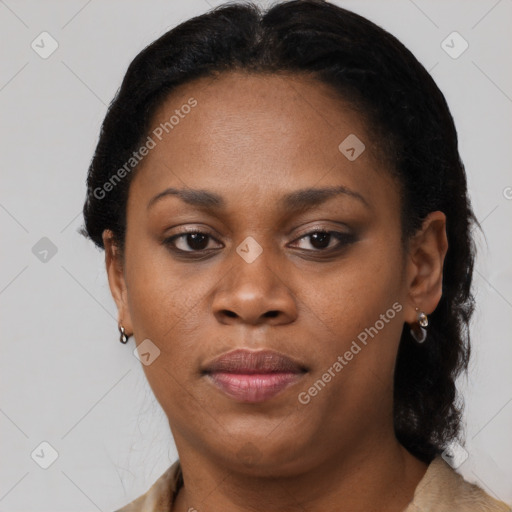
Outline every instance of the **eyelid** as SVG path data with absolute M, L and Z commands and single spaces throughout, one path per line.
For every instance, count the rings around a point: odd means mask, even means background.
M 294 241 L 307 235 L 310 235 L 317 232 L 326 232 L 339 233 L 346 236 L 355 235 L 354 231 L 350 228 L 344 223 L 338 222 L 334 226 L 331 221 L 330 225 L 325 224 L 323 225 L 310 225 L 302 229 L 297 233 L 292 237 L 294 237 L 292 241 Z M 286 236 L 291 236 L 294 230 L 291 230 Z
M 165 237 L 166 238 L 171 238 L 176 236 L 189 234 L 192 233 L 199 233 L 207 235 L 214 239 L 220 243 L 214 230 L 209 227 L 200 225 L 192 224 L 192 228 L 190 224 L 183 227 L 182 225 L 178 226 L 174 226 L 165 230 L 166 232 L 172 230 L 176 229 L 180 230 L 172 234 Z

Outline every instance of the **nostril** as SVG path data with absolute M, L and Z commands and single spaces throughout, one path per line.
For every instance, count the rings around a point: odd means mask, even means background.
M 233 311 L 228 310 L 224 310 L 223 313 L 227 316 L 233 318 L 237 316 Z
M 277 316 L 279 312 L 275 310 L 271 311 L 269 311 L 263 315 L 266 317 L 273 318 Z

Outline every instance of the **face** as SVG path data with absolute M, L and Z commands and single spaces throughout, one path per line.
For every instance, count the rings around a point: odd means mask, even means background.
M 111 287 L 119 309 L 120 321 L 139 344 L 145 340 L 145 374 L 168 419 L 180 456 L 187 450 L 253 474 L 286 474 L 353 451 L 363 452 L 375 446 L 383 432 L 392 433 L 392 385 L 395 360 L 404 321 L 414 320 L 411 291 L 421 274 L 419 260 L 409 260 L 401 245 L 400 190 L 379 155 L 374 141 L 358 116 L 326 86 L 304 77 L 229 73 L 183 85 L 162 104 L 152 122 L 150 149 L 139 165 L 129 189 L 125 259 L 120 271 L 108 265 Z M 234 356 L 212 368 L 212 362 L 238 348 L 251 353 Z M 265 350 L 274 351 L 261 359 L 249 357 Z

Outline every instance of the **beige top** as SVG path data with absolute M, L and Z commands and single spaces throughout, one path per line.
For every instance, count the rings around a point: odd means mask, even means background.
M 438 455 L 429 465 L 426 472 L 416 488 L 413 499 L 403 512 L 512 512 L 512 508 L 501 501 L 496 500 L 475 484 L 469 483 Z M 168 468 L 146 493 L 115 512 L 172 512 L 172 505 L 176 494 L 183 482 L 179 459 L 173 465 Z

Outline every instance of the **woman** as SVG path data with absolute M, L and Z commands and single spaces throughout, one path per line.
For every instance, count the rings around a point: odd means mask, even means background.
M 475 220 L 467 194 L 465 172 L 458 153 L 456 129 L 442 93 L 412 54 L 390 34 L 358 15 L 319 0 L 298 0 L 275 5 L 267 13 L 250 4 L 226 5 L 183 23 L 158 39 L 134 59 L 107 114 L 89 171 L 84 234 L 105 251 L 108 280 L 118 308 L 121 342 L 134 337 L 147 379 L 167 416 L 179 458 L 146 493 L 121 511 L 345 510 L 350 511 L 504 511 L 510 508 L 466 481 L 451 468 L 448 448 L 459 440 L 461 413 L 454 382 L 467 367 L 470 351 L 467 328 L 473 308 L 471 288 L 474 248 L 470 233 Z

